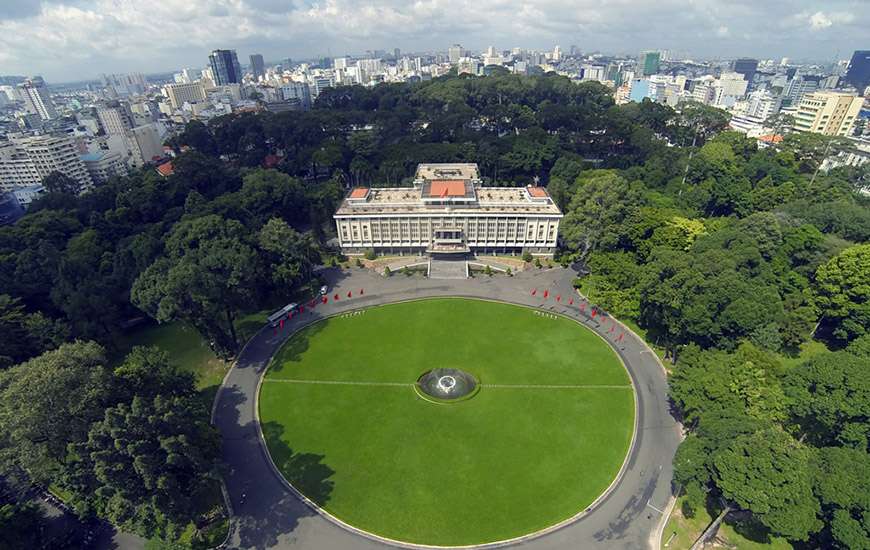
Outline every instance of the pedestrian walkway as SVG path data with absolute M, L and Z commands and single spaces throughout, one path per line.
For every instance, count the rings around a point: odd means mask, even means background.
M 432 258 L 430 262 L 429 279 L 466 279 L 468 275 L 467 261 L 463 260 L 447 260 Z

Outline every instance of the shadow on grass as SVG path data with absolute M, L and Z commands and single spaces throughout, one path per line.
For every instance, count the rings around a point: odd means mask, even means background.
M 291 337 L 275 356 L 274 362 L 271 368 L 272 372 L 278 373 L 282 371 L 286 363 L 296 363 L 300 362 L 305 352 L 309 349 L 311 339 L 325 328 L 331 320 L 325 319 L 313 324 L 303 329 Z M 307 320 L 307 316 L 314 315 L 307 310 L 300 315 Z
M 268 422 L 261 425 L 273 460 L 278 468 L 289 482 L 307 497 L 319 506 L 323 506 L 328 502 L 335 483 L 330 479 L 335 471 L 323 462 L 324 456 L 311 453 L 295 453 L 281 438 L 285 428 L 277 422 Z
M 736 533 L 748 540 L 762 544 L 770 544 L 772 541 L 770 530 L 755 519 L 748 512 L 733 512 L 727 516 L 726 523 L 733 528 Z

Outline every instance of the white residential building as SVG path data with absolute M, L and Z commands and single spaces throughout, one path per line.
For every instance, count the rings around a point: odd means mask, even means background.
M 42 120 L 50 120 L 58 117 L 47 87 L 43 79 L 37 76 L 26 80 L 17 86 L 19 95 L 24 102 L 28 112 L 39 115 Z
M 164 94 L 168 99 L 173 109 L 179 109 L 185 103 L 195 103 L 205 101 L 206 97 L 205 91 L 201 82 L 195 82 L 191 83 L 185 83 L 169 84 L 163 87 Z
M 80 156 L 73 137 L 42 135 L 14 139 L 0 148 L 0 190 L 7 192 L 20 188 L 41 184 L 43 179 L 53 172 L 59 172 L 75 180 L 84 188 L 89 188 L 92 184 L 91 178 Z

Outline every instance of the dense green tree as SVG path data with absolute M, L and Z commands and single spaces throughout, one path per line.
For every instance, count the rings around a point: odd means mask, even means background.
M 786 374 L 783 384 L 790 401 L 790 411 L 802 435 L 818 446 L 845 445 L 867 450 L 870 433 L 870 380 L 867 376 L 867 366 L 864 358 L 845 352 L 817 354 Z
M 67 175 L 57 171 L 53 171 L 42 180 L 42 184 L 49 193 L 74 196 L 79 194 L 82 190 L 82 185 L 78 181 Z
M 776 429 L 769 429 L 748 435 L 738 436 L 714 455 L 715 482 L 725 498 L 751 513 L 775 533 L 793 540 L 805 541 L 823 526 L 817 516 L 820 511 L 820 505 L 812 490 L 812 471 L 810 465 L 812 452 L 783 431 Z
M 15 365 L 61 344 L 67 336 L 66 332 L 61 324 L 47 318 L 41 313 L 27 313 L 20 301 L 5 294 L 0 294 L 0 369 Z
M 207 485 L 218 455 L 218 434 L 209 424 L 204 403 L 196 396 L 158 396 L 151 399 L 135 396 L 130 403 L 121 403 L 106 410 L 102 418 L 91 426 L 86 441 L 73 446 L 72 472 L 66 481 L 90 507 L 119 527 L 136 531 L 145 536 L 177 539 L 186 524 L 195 519 L 197 512 L 196 498 Z
M 829 526 L 831 540 L 824 540 L 824 546 L 834 546 L 846 549 L 870 549 L 870 525 L 867 520 L 870 515 L 870 454 L 863 450 L 837 447 L 824 447 L 816 454 L 814 478 L 815 492 L 821 502 L 823 515 Z
M 239 308 L 250 303 L 255 291 L 257 268 L 257 253 L 248 241 L 248 234 L 240 223 L 212 215 L 179 222 L 167 238 L 165 253 L 142 273 L 133 285 L 131 296 L 134 303 L 160 322 L 176 319 L 183 319 L 195 327 L 221 356 L 230 356 L 237 351 L 239 345 L 234 324 Z
M 44 548 L 49 542 L 46 532 L 48 528 L 48 519 L 38 504 L 31 502 L 17 504 L 3 504 L 0 508 L 0 548 L 11 550 L 18 548 Z
M 851 246 L 820 267 L 815 275 L 819 294 L 818 301 L 821 310 L 823 322 L 830 324 L 835 337 L 845 340 L 866 334 L 870 329 L 870 244 Z
M 45 483 L 50 482 L 67 459 L 67 445 L 72 442 L 84 440 L 91 422 L 100 417 L 109 397 L 107 393 L 107 373 L 103 348 L 94 343 L 77 342 L 64 345 L 5 371 L 0 379 L 0 425 L 2 458 L 6 464 L 16 465 L 26 470 L 35 481 Z
M 629 183 L 613 171 L 603 171 L 596 170 L 586 172 L 576 181 L 577 190 L 561 226 L 562 236 L 569 248 L 576 250 L 581 258 L 596 250 L 615 250 L 626 244 L 628 231 L 626 226 L 643 203 L 643 197 L 639 183 Z
M 320 257 L 309 234 L 300 234 L 279 218 L 271 218 L 260 230 L 258 236 L 258 245 L 272 257 L 269 268 L 274 284 L 280 289 L 286 292 L 302 281 L 311 279 L 314 260 Z

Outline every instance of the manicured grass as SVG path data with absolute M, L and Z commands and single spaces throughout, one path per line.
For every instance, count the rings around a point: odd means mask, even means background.
M 264 433 L 274 461 L 291 483 L 335 516 L 361 529 L 401 541 L 437 545 L 463 545 L 496 541 L 531 533 L 573 516 L 588 506 L 608 487 L 620 469 L 633 434 L 634 400 L 628 376 L 613 351 L 597 336 L 569 319 L 539 317 L 532 310 L 503 304 L 461 299 L 436 299 L 371 308 L 358 316 L 329 318 L 298 333 L 277 355 L 261 388 L 259 407 Z M 474 398 L 460 403 L 434 404 L 418 398 L 411 385 L 424 371 L 437 367 L 456 367 L 472 373 L 484 386 Z M 395 382 L 404 385 L 357 385 L 305 383 L 299 381 Z M 569 388 L 487 387 L 491 384 L 586 386 Z
M 693 517 L 689 518 L 683 515 L 682 510 L 683 497 L 679 497 L 673 512 L 663 531 L 662 542 L 663 548 L 679 550 L 689 548 L 714 519 L 714 514 L 703 508 L 696 511 Z M 726 543 L 725 547 L 735 548 L 739 550 L 791 550 L 793 546 L 784 539 L 770 536 L 757 527 L 738 526 L 722 523 L 716 536 Z M 716 515 L 722 509 L 712 510 Z
M 175 363 L 183 370 L 194 373 L 197 386 L 209 399 L 213 398 L 230 364 L 217 358 L 207 344 L 196 330 L 185 323 L 177 321 L 159 325 L 152 325 L 136 330 L 125 336 L 120 345 L 124 356 L 133 346 L 156 346 L 167 353 L 171 362 Z

